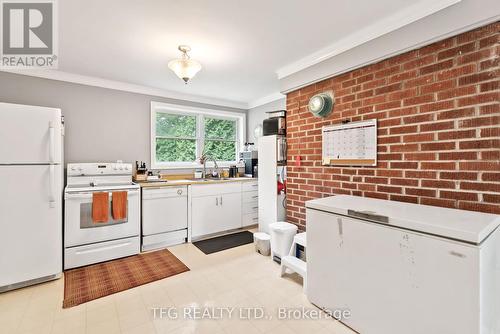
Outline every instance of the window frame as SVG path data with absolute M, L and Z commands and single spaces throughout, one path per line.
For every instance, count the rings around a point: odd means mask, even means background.
M 151 101 L 150 126 L 150 147 L 151 169 L 187 169 L 202 168 L 203 166 L 196 160 L 192 162 L 160 162 L 156 160 L 156 117 L 157 113 L 164 113 L 182 115 L 196 116 L 196 158 L 199 158 L 205 142 L 204 121 L 205 116 L 212 118 L 231 120 L 236 122 L 236 149 L 235 160 L 231 161 L 217 161 L 218 167 L 226 167 L 237 162 L 239 152 L 243 146 L 244 140 L 246 133 L 246 114 L 242 113 L 188 106 Z M 213 167 L 213 162 L 209 161 L 206 166 Z

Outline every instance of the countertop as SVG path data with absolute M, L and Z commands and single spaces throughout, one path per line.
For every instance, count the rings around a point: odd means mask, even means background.
M 158 181 L 137 181 L 135 182 L 143 188 L 154 187 L 161 187 L 174 186 L 200 184 L 213 184 L 233 182 L 246 182 L 257 181 L 257 178 L 245 177 L 236 177 L 238 178 L 216 179 L 208 179 L 208 181 L 204 181 L 201 179 L 197 180 L 193 179 L 166 180 Z

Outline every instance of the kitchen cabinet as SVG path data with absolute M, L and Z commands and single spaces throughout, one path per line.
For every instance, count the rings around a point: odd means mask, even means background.
M 164 247 L 185 242 L 187 237 L 188 217 L 188 193 L 187 186 L 169 187 L 145 188 L 142 191 L 142 247 L 143 251 Z
M 498 284 L 500 277 L 500 223 L 496 215 L 341 195 L 306 202 L 308 279 L 307 296 L 312 303 L 327 310 L 349 310 L 351 316 L 341 320 L 359 333 L 404 333 L 411 334 L 434 333 L 475 334 L 499 333 L 498 320 L 500 316 L 500 292 Z M 422 315 L 429 315 L 423 322 Z
M 258 181 L 246 181 L 248 182 L 243 182 L 241 186 L 242 196 L 241 195 L 242 201 L 241 205 L 242 207 L 242 222 L 241 227 L 245 227 L 253 225 L 258 224 Z
M 232 183 L 202 185 L 195 185 L 191 186 L 192 195 L 191 204 L 192 219 L 191 228 L 191 238 L 198 238 L 203 236 L 239 228 L 241 227 L 242 221 L 241 190 L 241 184 L 236 182 Z

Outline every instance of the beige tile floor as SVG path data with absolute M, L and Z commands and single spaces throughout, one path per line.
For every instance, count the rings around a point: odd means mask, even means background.
M 46 334 L 121 333 L 125 334 L 174 333 L 238 333 L 269 333 L 284 334 L 288 333 L 347 334 L 354 333 L 333 319 L 307 320 L 281 320 L 277 318 L 278 308 L 315 308 L 307 300 L 302 291 L 301 279 L 293 274 L 283 278 L 279 278 L 279 266 L 268 258 L 255 253 L 252 245 L 246 245 L 210 255 L 205 255 L 190 243 L 168 248 L 192 270 L 191 271 L 96 300 L 68 309 L 61 309 L 63 294 L 63 279 L 58 280 L 23 289 L 0 294 L 0 333 Z M 182 314 L 187 307 L 199 310 L 211 310 L 220 307 L 236 308 L 231 319 L 227 315 L 219 319 L 183 319 Z M 253 307 L 257 307 L 273 317 L 269 319 L 241 319 L 235 315 L 241 310 Z M 154 316 L 154 307 L 177 311 L 179 319 L 175 320 Z

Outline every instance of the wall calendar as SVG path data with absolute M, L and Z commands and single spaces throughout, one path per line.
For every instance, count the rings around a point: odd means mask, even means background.
M 377 166 L 377 119 L 372 120 L 356 122 L 327 126 L 323 126 L 322 131 L 322 161 L 323 165 L 365 166 Z

